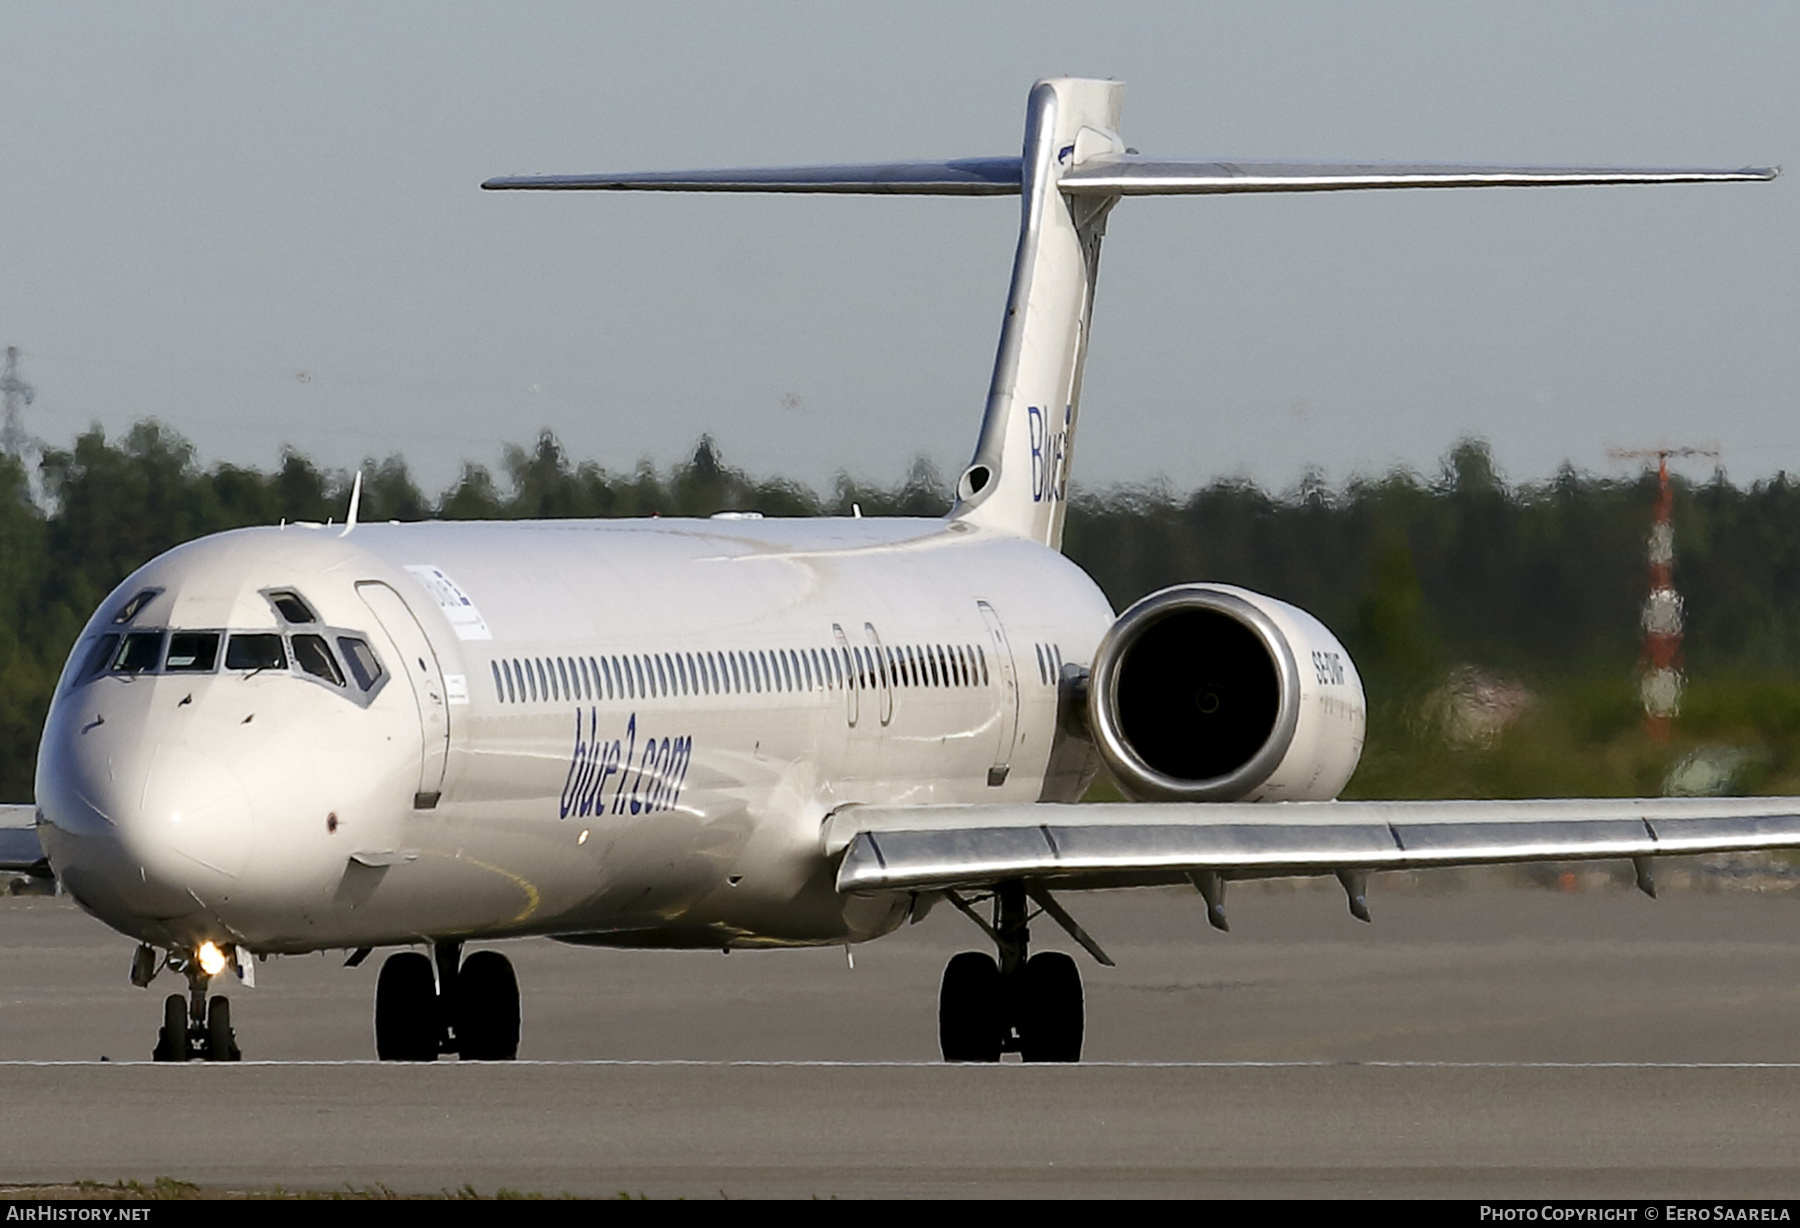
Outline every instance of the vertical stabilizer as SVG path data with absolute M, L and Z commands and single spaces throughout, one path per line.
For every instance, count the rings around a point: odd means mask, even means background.
M 1031 90 L 1022 157 L 967 157 L 941 161 L 498 177 L 482 184 L 489 190 L 724 192 L 966 196 L 1022 194 L 1022 221 L 1008 301 L 980 437 L 973 459 L 958 481 L 952 518 L 1060 548 L 1099 250 L 1107 215 L 1122 196 L 1311 192 L 1378 189 L 1515 187 L 1768 180 L 1779 174 L 1772 166 L 1723 169 L 1216 160 L 1146 156 L 1125 148 L 1117 133 L 1123 86 L 1111 81 L 1059 78 L 1039 81 Z
M 1117 132 L 1123 86 L 1116 82 L 1065 78 L 1040 81 L 1031 90 L 1022 162 L 1022 222 L 1000 342 L 979 441 L 971 463 L 958 480 L 955 516 L 988 528 L 1060 547 L 1096 272 L 1106 215 L 1119 197 L 1109 194 L 1066 195 L 1058 189 L 1062 175 L 1100 155 L 1117 157 L 1125 151 Z

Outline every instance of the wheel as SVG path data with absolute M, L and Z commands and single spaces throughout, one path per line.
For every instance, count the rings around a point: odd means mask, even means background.
M 378 981 L 375 1006 L 375 1033 L 377 1057 L 385 1061 L 436 1061 L 442 1048 L 443 1026 L 436 990 L 435 976 L 430 960 L 423 954 L 409 951 L 393 954 L 384 961 Z
M 1001 1013 L 999 968 L 993 958 L 982 952 L 963 952 L 953 957 L 946 967 L 941 984 L 939 1007 L 939 1040 L 944 1060 L 952 1062 L 998 1062 L 1001 1053 L 1003 1025 Z
M 1021 972 L 1021 1013 L 1018 1025 L 1021 1056 L 1026 1062 L 1076 1062 L 1080 1060 L 1084 1029 L 1084 996 L 1079 970 L 1071 956 L 1061 952 L 1043 952 L 1029 958 Z
M 455 1012 L 455 1037 L 459 1054 L 465 1060 L 503 1061 L 517 1058 L 521 1029 L 520 996 L 514 968 L 505 956 L 493 951 L 478 951 L 468 956 L 461 965 L 457 978 Z
M 188 1011 L 185 997 L 178 994 L 171 994 L 164 1001 L 164 1020 L 153 1055 L 154 1061 L 185 1062 L 191 1058 L 188 1031 Z
M 209 1060 L 235 1062 L 241 1060 L 241 1052 L 237 1044 L 232 1026 L 229 1001 L 224 996 L 215 996 L 209 1001 L 207 1017 L 207 1056 Z

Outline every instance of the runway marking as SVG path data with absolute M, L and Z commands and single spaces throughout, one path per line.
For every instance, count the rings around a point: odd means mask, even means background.
M 296 1061 L 170 1062 L 69 1059 L 62 1061 L 0 1061 L 0 1070 L 56 1066 L 166 1066 L 171 1070 L 190 1068 L 282 1068 L 286 1066 L 373 1066 L 377 1068 L 441 1070 L 514 1070 L 523 1066 L 550 1066 L 554 1068 L 669 1068 L 692 1065 L 719 1070 L 741 1066 L 745 1068 L 851 1070 L 945 1070 L 952 1068 L 1007 1068 L 1011 1070 L 1336 1070 L 1340 1068 L 1376 1068 L 1380 1070 L 1800 1070 L 1800 1062 L 1420 1062 L 1386 1061 L 1046 1062 L 975 1062 L 711 1061 L 681 1057 L 658 1059 L 563 1059 L 559 1061 L 467 1062 L 382 1062 L 367 1056 L 356 1059 L 300 1059 Z

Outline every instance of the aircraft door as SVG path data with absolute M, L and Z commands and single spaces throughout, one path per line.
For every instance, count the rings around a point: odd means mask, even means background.
M 872 678 L 880 687 L 879 705 L 880 711 L 880 724 L 885 727 L 891 723 L 894 711 L 894 685 L 891 673 L 891 665 L 878 633 L 872 623 L 865 623 L 865 630 L 874 664 Z
M 993 683 L 998 691 L 1000 727 L 994 762 L 988 773 L 989 787 L 1003 786 L 1010 769 L 1010 758 L 1017 734 L 1020 703 L 1019 689 L 1012 655 L 1003 626 L 996 611 L 985 601 L 978 601 L 977 605 L 988 631 L 989 639 L 988 650 L 994 660 Z
M 854 655 L 851 650 L 847 637 L 840 624 L 833 623 L 832 628 L 845 673 L 844 691 L 845 695 L 847 723 L 850 728 L 856 728 L 860 713 L 860 683 Z
M 420 721 L 421 737 L 421 769 L 414 802 L 417 809 L 434 809 L 441 793 L 448 757 L 450 725 L 446 688 L 438 658 L 422 628 L 403 598 L 387 584 L 368 580 L 355 586 L 392 644 L 399 669 L 409 680 Z

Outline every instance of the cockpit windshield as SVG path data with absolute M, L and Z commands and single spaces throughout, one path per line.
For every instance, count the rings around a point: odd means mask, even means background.
M 225 668 L 229 670 L 286 670 L 287 661 L 282 639 L 279 634 L 239 633 L 230 635 L 226 652 Z
M 221 671 L 249 678 L 271 671 L 308 678 L 362 704 L 369 702 L 385 683 L 386 671 L 364 632 L 320 625 L 317 632 L 291 630 L 282 632 L 148 629 L 106 633 L 89 638 L 72 655 L 66 685 L 75 686 L 104 675 L 177 674 L 215 674 Z
M 216 664 L 220 638 L 220 632 L 175 632 L 171 635 L 165 668 L 171 672 L 212 672 Z
M 132 674 L 155 670 L 160 662 L 164 633 L 160 631 L 141 631 L 126 635 L 111 665 L 112 672 Z

